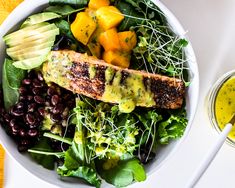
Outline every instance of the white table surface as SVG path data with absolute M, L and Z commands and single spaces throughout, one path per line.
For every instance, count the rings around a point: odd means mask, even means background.
M 198 109 L 192 128 L 183 145 L 168 161 L 161 169 L 151 176 L 143 183 L 135 184 L 134 188 L 183 188 L 190 176 L 202 159 L 208 149 L 213 143 L 218 135 L 210 126 L 207 120 L 204 103 L 208 90 L 218 77 L 227 71 L 235 68 L 235 0 L 163 0 L 167 6 L 176 16 L 188 32 L 188 35 L 191 41 L 197 57 L 200 74 L 200 93 Z M 207 188 L 211 187 L 216 188 L 226 188 L 235 187 L 234 183 L 235 175 L 235 148 L 225 144 L 222 148 L 213 162 L 196 187 L 199 188 Z M 5 171 L 5 188 L 37 188 L 41 187 L 52 188 L 56 188 L 44 182 L 31 175 L 14 161 L 6 156 Z

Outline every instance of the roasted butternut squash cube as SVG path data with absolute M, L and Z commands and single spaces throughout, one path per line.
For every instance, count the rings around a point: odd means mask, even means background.
M 110 3 L 109 0 L 90 0 L 88 6 L 89 8 L 94 9 L 99 9 L 100 7 L 109 6 Z
M 137 44 L 137 40 L 136 33 L 133 31 L 126 31 L 122 32 L 119 32 L 118 35 L 119 40 L 121 48 L 123 48 L 121 49 L 128 52 L 132 50 L 133 50 L 133 49 L 136 45 Z
M 119 41 L 118 34 L 116 28 L 111 28 L 113 29 L 110 29 L 100 34 L 99 41 L 101 45 L 102 45 L 105 50 L 106 51 L 110 51 L 110 50 L 112 51 L 121 49 L 121 47 Z
M 129 53 L 125 53 L 118 51 L 105 51 L 103 54 L 103 59 L 106 63 L 110 64 L 124 68 L 128 68 L 130 64 L 131 55 Z
M 98 57 L 96 58 L 101 58 L 101 44 L 99 42 L 99 37 L 102 32 L 104 32 L 104 31 L 101 27 L 97 27 L 93 34 L 92 35 L 87 45 L 92 55 Z
M 78 13 L 75 20 L 71 25 L 71 30 L 75 38 L 79 41 L 85 45 L 87 45 L 88 42 L 91 36 L 95 30 L 97 25 L 96 26 L 96 22 L 89 16 L 87 12 L 81 12 L 79 13 Z
M 124 18 L 123 14 L 115 7 L 113 6 L 105 6 L 100 8 L 96 11 L 96 15 L 98 22 L 99 25 L 105 29 L 103 30 L 107 30 L 109 29 L 117 26 Z

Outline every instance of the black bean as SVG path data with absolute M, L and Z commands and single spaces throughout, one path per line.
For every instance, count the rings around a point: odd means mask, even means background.
M 41 93 L 41 89 L 38 87 L 36 87 L 32 89 L 33 94 L 36 95 L 40 94 Z
M 34 112 L 36 110 L 37 104 L 36 103 L 32 103 L 28 105 L 28 112 Z
M 26 115 L 26 121 L 31 125 L 33 125 L 35 123 L 35 119 L 34 115 L 33 115 L 29 113 L 27 114 Z
M 45 109 L 43 107 L 39 107 L 41 108 L 38 108 L 38 111 L 41 116 L 44 116 L 45 114 Z
M 10 127 L 14 127 L 16 124 L 16 119 L 14 119 L 10 120 L 10 124 L 9 122 Z
M 33 96 L 32 95 L 28 95 L 27 98 L 28 101 L 32 101 L 33 100 Z
M 11 112 L 12 115 L 18 117 L 24 115 L 24 113 L 22 109 L 18 109 L 14 107 L 13 107 L 10 112 Z
M 29 146 L 30 142 L 28 139 L 23 139 L 20 141 L 20 145 L 27 146 Z
M 32 129 L 39 127 L 40 123 L 36 122 L 37 123 L 31 124 L 30 123 L 29 128 Z
M 55 114 L 60 114 L 64 111 L 64 107 L 63 104 L 58 104 L 52 109 L 52 113 Z
M 22 84 L 26 85 L 30 85 L 31 84 L 31 80 L 29 79 L 24 79 L 22 82 Z
M 21 137 L 25 137 L 27 134 L 26 130 L 25 129 L 21 129 L 19 130 L 19 134 Z
M 24 87 L 20 87 L 19 90 L 18 90 L 20 95 L 23 95 L 27 93 L 27 89 Z
M 20 128 L 18 125 L 15 125 L 11 127 L 12 131 L 13 136 L 14 135 L 18 135 Z
M 28 134 L 30 137 L 34 137 L 38 135 L 38 133 L 39 133 L 37 129 L 30 129 L 29 131 L 28 129 Z
M 39 88 L 41 88 L 45 85 L 43 83 L 36 79 L 34 79 L 33 84 L 34 87 Z
M 22 102 L 20 102 L 16 104 L 16 108 L 19 109 L 23 109 L 24 107 L 24 103 Z
M 5 114 L 4 117 L 4 119 L 8 124 L 11 120 L 11 118 L 9 114 Z
M 43 81 L 44 80 L 43 76 L 41 72 L 38 72 L 37 76 L 38 80 Z
M 34 101 L 39 104 L 44 104 L 45 102 L 45 100 L 41 97 L 37 95 L 35 96 L 34 97 Z
M 53 104 L 54 106 L 58 104 L 59 100 L 59 96 L 57 95 L 53 95 L 51 99 L 52 106 Z
M 50 117 L 53 122 L 58 122 L 62 120 L 62 119 L 60 115 L 61 114 L 51 114 Z
M 27 100 L 27 96 L 22 95 L 19 97 L 19 101 L 25 102 Z
M 53 96 L 56 92 L 53 88 L 49 87 L 47 91 L 47 93 L 49 96 Z

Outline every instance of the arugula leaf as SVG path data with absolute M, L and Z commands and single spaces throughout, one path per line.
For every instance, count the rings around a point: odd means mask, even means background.
M 87 6 L 89 1 L 90 0 L 49 0 L 49 4 L 52 5 L 70 5 L 77 8 L 83 8 Z
M 7 110 L 13 105 L 17 102 L 19 95 L 18 89 L 20 86 L 21 82 L 25 75 L 25 71 L 24 71 L 13 66 L 13 61 L 9 59 L 5 59 L 2 71 L 3 71 L 2 76 L 2 83 L 3 91 L 4 105 Z
M 43 11 L 48 12 L 53 12 L 59 14 L 63 16 L 67 16 L 73 13 L 78 12 L 82 10 L 83 10 L 83 8 L 79 9 L 75 9 L 73 8 L 69 5 L 59 6 L 61 5 L 56 5 L 54 6 L 50 6 Z
M 124 187 L 129 185 L 134 181 L 139 181 L 137 182 L 144 181 L 146 178 L 146 174 L 144 168 L 137 159 L 132 159 L 128 160 L 120 161 L 117 166 L 108 170 L 103 169 L 99 168 L 99 173 L 103 179 L 104 179 L 109 183 L 113 184 L 114 185 L 117 187 Z
M 31 157 L 39 164 L 43 166 L 45 168 L 50 169 L 48 170 L 53 170 L 55 166 L 55 156 L 49 155 L 44 155 L 33 153 L 30 152 Z M 46 152 L 50 152 L 53 151 L 50 145 L 49 144 L 48 139 L 43 137 L 33 148 L 30 149 L 33 150 L 38 150 Z
M 185 113 L 187 112 L 182 112 L 178 115 L 179 114 L 172 114 L 167 120 L 160 123 L 159 125 L 158 132 L 159 142 L 162 144 L 168 144 L 171 138 L 172 139 L 176 139 L 181 137 L 182 136 L 187 125 L 187 121 Z

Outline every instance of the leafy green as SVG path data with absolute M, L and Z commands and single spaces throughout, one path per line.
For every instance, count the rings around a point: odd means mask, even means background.
M 169 26 L 164 14 L 151 0 L 135 0 L 123 0 L 126 2 L 118 1 L 117 3 L 120 7 L 120 9 L 128 15 L 129 14 L 131 16 L 125 16 L 124 20 L 120 26 L 120 30 L 130 28 L 135 31 L 138 37 L 138 41 L 136 46 L 133 51 L 133 55 L 132 60 L 134 59 L 137 63 L 137 68 L 148 72 L 162 74 L 175 77 L 178 77 L 182 79 L 187 83 L 187 76 L 185 73 L 187 69 L 186 64 L 186 60 L 184 52 L 184 49 L 188 44 L 186 40 L 178 36 L 173 32 L 171 27 Z M 129 4 L 125 6 L 121 6 L 121 5 L 126 3 Z M 132 23 L 133 20 L 138 20 L 138 22 Z M 131 23 L 133 25 L 130 27 Z
M 66 35 L 67 37 L 74 41 L 76 41 L 76 40 L 73 35 L 70 29 L 70 25 L 67 21 L 63 20 L 59 20 L 61 21 L 55 22 L 55 24 L 60 30 L 60 34 Z
M 103 179 L 105 179 L 107 182 L 112 184 L 116 186 L 117 187 L 124 187 L 129 185 L 134 181 L 141 182 L 139 181 L 144 181 L 146 178 L 146 174 L 144 168 L 137 159 L 131 159 L 129 160 L 119 161 L 118 165 L 108 170 L 103 169 L 99 168 L 99 173 Z
M 141 13 L 136 11 L 130 4 L 120 1 L 119 1 L 116 6 L 124 15 L 125 17 L 123 21 L 121 23 L 118 28 L 119 31 L 124 31 L 129 30 L 132 26 L 136 26 L 137 24 L 141 24 L 142 22 L 143 15 L 141 15 Z
M 9 59 L 6 59 L 4 64 L 5 64 L 4 68 L 6 72 L 6 76 L 10 87 L 13 89 L 18 89 L 20 87 L 22 79 L 25 77 L 26 73 L 27 72 L 21 69 L 19 69 L 14 66 L 13 65 L 13 61 Z
M 181 137 L 182 136 L 187 125 L 186 113 L 185 110 L 184 111 L 180 111 L 180 113 L 175 114 L 171 114 L 171 115 L 168 119 L 164 121 L 159 124 L 158 133 L 158 138 L 160 143 L 163 144 L 168 144 L 171 138 L 172 139 L 176 139 Z
M 48 12 L 53 12 L 63 16 L 67 16 L 73 13 L 78 12 L 82 10 L 83 10 L 83 8 L 79 9 L 75 9 L 73 8 L 69 5 L 59 6 L 61 5 L 56 5 L 54 6 L 50 6 L 48 7 L 43 11 Z
M 98 177 L 96 172 L 91 166 L 87 165 L 83 165 L 81 160 L 81 156 L 79 154 L 80 151 L 77 150 L 78 148 L 74 142 L 72 146 L 72 147 L 65 152 L 65 156 L 64 161 L 65 161 L 63 166 L 58 167 L 57 171 L 59 175 L 63 176 L 72 177 L 76 177 L 84 179 L 91 184 L 96 186 L 97 188 L 100 187 L 101 183 L 101 181 Z
M 19 96 L 18 89 L 20 86 L 21 82 L 25 75 L 25 71 L 17 68 L 12 64 L 13 62 L 13 61 L 9 59 L 5 59 L 2 71 L 3 71 L 2 76 L 3 95 L 4 99 L 4 105 L 7 110 L 13 105 L 17 102 Z
M 72 139 L 68 138 L 63 138 L 58 135 L 56 135 L 52 133 L 47 133 L 47 132 L 43 134 L 44 137 L 51 138 L 55 140 L 57 140 L 67 144 L 72 145 Z
M 60 31 L 60 35 L 63 37 L 58 41 L 57 41 L 53 48 L 61 49 L 61 43 L 65 43 L 66 49 L 69 47 L 69 49 L 77 51 L 81 53 L 85 53 L 86 51 L 86 47 L 85 47 L 75 39 L 72 33 L 70 28 L 70 24 L 69 22 L 64 20 L 60 20 L 60 21 L 55 22 L 55 24 L 59 29 Z M 64 37 L 65 35 L 66 37 L 66 38 Z
M 99 102 L 85 97 L 81 97 L 81 101 L 78 102 L 75 110 L 77 114 L 79 114 L 77 119 L 84 128 L 85 126 L 87 133 L 87 137 L 88 137 L 87 141 L 90 145 L 91 149 L 95 151 L 95 155 L 101 158 L 105 157 L 110 153 L 114 153 L 119 156 L 128 153 L 132 155 L 137 146 L 136 143 L 136 138 L 135 138 L 138 134 L 138 127 L 135 126 L 136 122 L 135 117 L 131 114 L 124 114 L 120 113 L 118 109 L 118 105 L 113 106 L 109 104 L 103 102 Z
M 65 5 L 70 5 L 77 8 L 83 8 L 87 6 L 89 1 L 90 0 L 49 0 L 49 4 L 52 5 L 62 5 L 60 6 Z
M 30 154 L 33 159 L 39 164 L 40 164 L 45 168 L 52 170 L 54 169 L 55 165 L 55 157 L 51 155 L 42 155 L 34 153 L 31 152 Z M 50 141 L 46 138 L 42 138 L 33 148 L 30 149 L 33 150 L 38 150 L 46 152 L 51 152 L 53 151 L 48 141 Z

